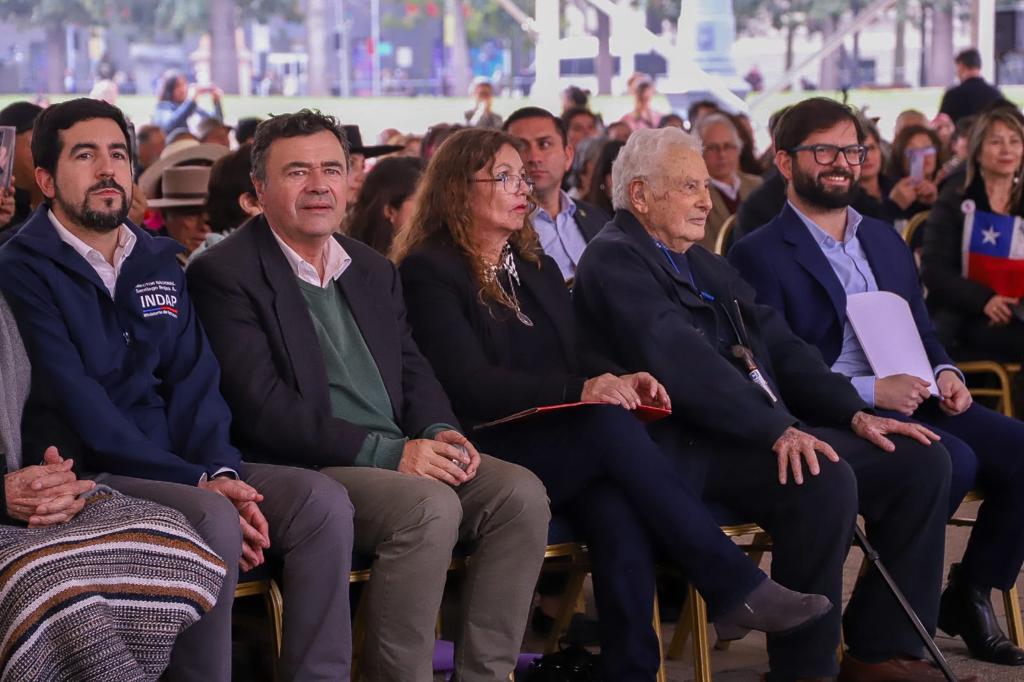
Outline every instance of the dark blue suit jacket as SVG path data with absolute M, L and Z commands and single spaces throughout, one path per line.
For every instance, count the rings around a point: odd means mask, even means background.
M 740 240 L 730 252 L 728 258 L 747 282 L 755 288 L 758 302 L 770 305 L 782 312 L 792 330 L 809 343 L 819 348 L 826 363 L 833 364 L 841 351 L 846 312 L 846 294 L 827 259 L 801 219 L 787 202 L 782 212 L 764 227 Z M 858 238 L 869 261 L 879 289 L 897 294 L 908 302 L 931 365 L 953 364 L 939 341 L 928 316 L 916 267 L 911 252 L 897 232 L 888 224 L 865 216 L 858 229 Z
M 628 371 L 649 371 L 666 387 L 673 405 L 674 418 L 655 425 L 652 432 L 663 446 L 675 447 L 662 441 L 663 431 L 681 423 L 684 431 L 770 449 L 784 430 L 803 419 L 821 426 L 847 427 L 856 411 L 867 408 L 845 378 L 829 371 L 817 350 L 793 333 L 775 309 L 754 303 L 754 292 L 723 259 L 695 245 L 686 254 L 695 282 L 676 272 L 633 214 L 621 210 L 588 246 L 579 265 L 573 295 L 581 341 L 597 356 L 607 357 Z M 735 334 L 720 307 L 724 305 L 740 307 L 754 357 L 783 402 L 774 407 L 764 392 L 752 382 L 730 353 Z M 700 481 L 701 465 L 690 470 L 691 480 Z

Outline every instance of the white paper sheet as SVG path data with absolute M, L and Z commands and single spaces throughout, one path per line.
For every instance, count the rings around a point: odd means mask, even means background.
M 876 291 L 850 295 L 847 299 L 847 316 L 876 376 L 882 378 L 898 374 L 908 374 L 929 382 L 931 392 L 935 397 L 939 395 L 933 372 L 908 303 L 901 297 L 888 291 Z

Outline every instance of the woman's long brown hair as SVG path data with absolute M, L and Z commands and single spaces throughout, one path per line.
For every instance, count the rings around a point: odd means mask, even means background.
M 470 265 L 483 302 L 494 301 L 512 309 L 512 303 L 496 281 L 485 276 L 487 266 L 475 241 L 472 220 L 472 204 L 476 173 L 482 169 L 492 169 L 497 152 L 506 145 L 520 151 L 523 145 L 519 139 L 497 130 L 477 128 L 468 128 L 455 133 L 443 143 L 430 160 L 417 193 L 414 214 L 407 229 L 396 235 L 391 256 L 397 265 L 413 251 L 429 242 L 441 239 L 449 240 L 460 250 Z M 520 257 L 540 268 L 540 245 L 528 211 L 524 219 L 523 228 L 512 235 L 508 241 Z M 495 192 L 504 191 L 499 182 L 487 185 Z

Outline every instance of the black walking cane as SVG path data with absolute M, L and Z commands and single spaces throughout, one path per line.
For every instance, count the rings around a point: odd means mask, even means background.
M 937 665 L 940 669 L 948 682 L 958 682 L 946 660 L 897 585 L 887 570 L 882 564 L 878 553 L 871 545 L 858 523 L 854 524 L 855 539 L 864 552 L 866 557 L 877 570 L 906 615 L 909 619 Z

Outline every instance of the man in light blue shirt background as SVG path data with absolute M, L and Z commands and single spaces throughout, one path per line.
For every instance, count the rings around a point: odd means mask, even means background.
M 555 260 L 565 280 L 569 283 L 574 278 L 576 267 L 588 242 L 596 235 L 610 218 L 600 208 L 580 200 L 573 200 L 562 188 L 563 179 L 571 167 L 575 151 L 568 141 L 564 122 L 547 110 L 537 107 L 523 107 L 512 113 L 506 121 L 502 129 L 523 141 L 521 152 L 534 187 L 532 198 L 538 206 L 532 217 L 543 251 Z

